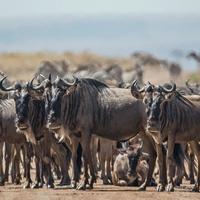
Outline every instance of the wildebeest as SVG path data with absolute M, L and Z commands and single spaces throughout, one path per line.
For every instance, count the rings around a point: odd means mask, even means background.
M 17 173 L 15 182 L 17 183 L 21 182 L 20 181 L 19 160 L 20 162 L 20 149 L 22 145 L 23 145 L 25 152 L 25 157 L 26 169 L 25 167 L 26 175 L 26 184 L 23 186 L 26 188 L 30 187 L 31 180 L 30 173 L 30 158 L 31 158 L 29 154 L 29 146 L 24 135 L 18 134 L 16 131 L 15 123 L 16 113 L 16 109 L 14 100 L 6 98 L 4 99 L 0 98 L 0 135 L 1 135 L 0 139 L 1 143 L 4 142 L 15 145 L 13 147 L 17 149 L 16 153 L 15 154 L 13 163 L 15 164 L 14 170 L 18 170 L 15 172 Z M 1 177 L 2 184 L 4 182 L 4 178 L 8 180 L 8 167 L 9 161 L 6 161 L 6 170 L 5 177 L 3 178 Z M 2 87 L 2 83 L 5 78 L 5 76 L 0 82 L 0 89 L 4 89 Z M 2 174 L 2 163 L 0 163 L 1 167 L 1 176 Z M 16 84 L 15 86 L 17 89 L 19 85 Z M 0 149 L 1 153 L 2 153 L 2 148 Z
M 182 96 L 179 92 L 176 91 L 176 86 L 177 85 L 173 84 L 170 90 L 164 87 L 158 86 L 154 95 L 153 100 L 148 118 L 147 124 L 148 124 L 147 128 L 149 132 L 156 132 L 160 131 L 159 138 L 160 142 L 167 141 L 168 143 L 168 163 L 167 161 L 168 167 L 168 182 L 167 191 L 174 191 L 173 175 L 174 177 L 174 162 L 173 155 L 175 142 L 184 142 L 199 141 L 200 139 L 199 129 L 199 125 L 198 121 L 200 117 L 200 110 L 198 105 Z M 192 190 L 199 191 L 200 177 L 200 163 L 198 158 L 198 174 L 197 183 Z
M 157 191 L 164 191 L 166 183 L 167 183 L 166 170 L 166 152 L 165 148 L 162 143 L 159 139 L 159 135 L 160 135 L 159 131 L 155 132 L 152 132 L 148 131 L 149 134 L 154 138 L 156 149 L 158 163 L 159 169 L 159 183 L 157 187 Z M 150 111 L 152 104 L 153 100 L 153 96 L 155 88 L 156 87 L 149 82 L 144 87 L 140 89 L 137 84 L 137 81 L 134 81 L 131 86 L 131 92 L 133 96 L 137 98 L 142 99 L 146 106 L 146 112 L 148 117 L 150 115 Z M 177 172 L 176 183 L 179 184 L 181 179 L 182 175 L 181 171 L 184 159 L 182 146 L 179 144 L 175 144 L 174 158 L 175 157 L 176 157 L 175 162 L 176 160 Z
M 51 143 L 49 139 L 48 131 L 45 127 L 45 104 L 42 100 L 38 99 L 35 93 L 31 89 L 27 83 L 24 88 L 16 92 L 15 96 L 16 118 L 16 123 L 17 131 L 23 134 L 29 142 L 30 141 L 34 146 L 34 150 L 36 163 L 36 184 L 32 187 L 36 188 L 41 186 L 42 188 L 44 182 L 43 177 L 43 172 L 46 179 L 46 183 L 48 187 L 53 187 L 53 179 L 51 171 L 51 166 L 50 161 L 51 163 L 50 152 L 50 145 Z M 12 90 L 16 90 L 16 88 L 4 88 L 2 84 L 4 78 L 1 83 L 1 87 L 6 91 Z
M 148 154 L 142 152 L 142 144 L 143 143 L 139 144 L 136 143 L 136 144 L 129 146 L 128 149 L 119 150 L 119 153 L 116 158 L 114 164 L 114 168 L 112 178 L 114 186 L 115 185 L 123 186 L 132 185 L 140 186 L 139 190 L 145 190 L 147 184 L 147 180 L 148 176 L 149 166 L 148 161 L 149 163 L 149 158 Z
M 71 83 L 58 77 L 55 82 L 55 93 L 52 99 L 51 111 L 49 117 L 48 127 L 54 131 L 58 131 L 62 128 L 66 131 L 62 131 L 63 137 L 70 137 L 72 144 L 78 139 L 82 145 L 85 168 L 85 174 L 84 181 L 80 188 L 84 188 L 85 189 L 88 182 L 87 165 L 89 165 L 92 178 L 90 182 L 91 189 L 95 180 L 96 180 L 91 156 L 90 145 L 91 135 L 93 134 L 113 140 L 125 140 L 138 134 L 145 131 L 144 126 L 146 119 L 145 107 L 142 101 L 134 98 L 128 89 L 110 88 L 105 84 L 93 79 L 84 78 L 80 79 L 77 78 Z M 73 158 L 73 151 L 72 156 Z

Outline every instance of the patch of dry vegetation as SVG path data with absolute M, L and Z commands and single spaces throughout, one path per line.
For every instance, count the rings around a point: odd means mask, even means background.
M 113 63 L 117 63 L 121 64 L 125 67 L 127 67 L 133 65 L 133 64 L 130 58 L 125 59 L 115 58 L 110 58 L 86 52 L 81 53 L 77 54 L 69 52 L 60 53 L 42 52 L 38 52 L 36 53 L 4 53 L 0 54 L 0 70 L 10 77 L 11 80 L 29 80 L 33 75 L 36 71 L 41 61 L 47 60 L 51 61 L 56 60 L 64 60 L 70 63 L 70 66 L 74 67 L 80 64 L 91 63 L 108 64 Z
M 3 71 L 7 75 L 8 75 L 10 80 L 24 80 L 26 81 L 31 79 L 36 71 L 41 61 L 47 60 L 51 61 L 60 60 L 64 60 L 70 63 L 70 67 L 73 68 L 77 67 L 77 65 L 82 64 L 95 63 L 100 65 L 111 64 L 116 63 L 120 65 L 125 69 L 133 68 L 136 62 L 137 61 L 130 57 L 125 58 L 121 58 L 117 57 L 118 58 L 102 56 L 87 52 L 77 53 L 66 52 L 60 53 L 47 52 L 27 53 L 22 53 L 16 52 L 18 53 L 4 53 L 0 54 L 0 71 Z M 166 82 L 170 80 L 169 75 L 167 71 L 156 66 L 145 66 L 144 80 L 146 81 L 148 80 L 153 82 L 156 84 Z M 185 72 L 175 82 L 182 83 L 188 78 L 189 74 Z

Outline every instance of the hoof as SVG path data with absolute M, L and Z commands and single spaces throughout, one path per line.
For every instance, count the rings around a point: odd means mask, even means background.
M 190 180 L 190 184 L 195 184 L 195 180 L 191 179 L 193 180 Z
M 81 183 L 75 188 L 78 190 L 86 190 L 86 184 L 85 183 Z
M 161 184 L 158 184 L 156 190 L 158 191 L 156 192 L 161 192 L 165 191 L 165 186 Z
M 43 186 L 43 184 L 41 183 L 34 183 L 31 187 L 32 189 L 36 189 L 44 187 Z
M 169 192 L 174 192 L 174 187 L 172 183 L 171 183 L 167 185 L 166 191 Z
M 86 189 L 90 189 L 88 190 L 93 189 L 93 184 L 86 184 Z
M 109 185 L 110 184 L 108 178 L 103 178 L 103 185 Z
M 76 182 L 72 182 L 70 186 L 71 189 L 76 189 L 77 187 L 77 186 Z
M 5 180 L 1 175 L 0 180 L 0 186 L 4 186 L 5 184 Z
M 47 188 L 50 189 L 56 188 L 55 187 L 53 183 L 51 184 L 47 184 Z
M 156 187 L 157 185 L 156 181 L 154 181 L 156 180 L 152 178 L 151 180 L 147 185 L 147 186 Z
M 23 185 L 23 189 L 27 189 L 30 188 L 31 184 L 31 182 L 27 182 Z
M 21 183 L 19 178 L 16 178 L 14 182 L 15 185 L 20 185 Z
M 192 192 L 199 192 L 199 188 L 196 184 L 192 189 Z
M 182 180 L 178 179 L 174 179 L 176 180 L 174 182 L 175 186 L 180 186 L 182 184 Z

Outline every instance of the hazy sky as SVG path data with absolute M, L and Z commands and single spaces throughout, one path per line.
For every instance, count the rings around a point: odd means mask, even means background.
M 30 16 L 52 15 L 69 14 L 77 15 L 102 14 L 132 14 L 155 13 L 173 13 L 182 14 L 189 13 L 200 14 L 200 0 L 139 0 L 0 0 L 0 17 Z

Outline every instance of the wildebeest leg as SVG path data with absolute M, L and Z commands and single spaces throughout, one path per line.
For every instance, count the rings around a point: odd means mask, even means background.
M 169 193 L 170 192 L 174 191 L 174 186 L 173 179 L 175 171 L 174 164 L 174 156 L 173 158 L 174 153 L 175 139 L 173 135 L 173 134 L 172 132 L 169 136 L 168 134 L 168 152 L 167 156 L 168 172 L 167 176 L 168 180 L 168 184 L 166 189 Z
M 60 166 L 61 170 L 62 178 L 61 176 L 61 181 L 59 185 L 70 185 L 71 182 L 68 171 L 69 170 L 70 160 L 68 157 L 71 157 L 71 153 L 67 145 L 59 144 L 58 143 L 55 138 L 52 137 L 52 143 L 51 147 L 54 152 L 54 153 L 56 157 L 57 164 Z
M 98 144 L 100 139 L 98 137 L 94 136 L 92 136 L 91 147 L 93 162 L 94 162 L 95 174 L 98 174 L 98 163 L 97 156 L 98 148 Z
M 8 181 L 9 169 L 9 168 L 11 161 L 11 151 L 12 145 L 7 143 L 5 143 L 5 179 L 3 180 Z
M 107 175 L 109 183 L 110 184 L 112 184 L 112 179 L 111 168 L 111 164 L 112 158 L 110 156 L 112 155 L 108 155 L 107 157 L 106 166 Z
M 43 156 L 41 157 L 44 168 L 43 167 L 44 171 L 44 174 L 46 181 L 47 188 L 54 188 L 54 182 L 51 170 L 51 154 L 50 150 L 52 142 L 52 138 L 49 137 L 49 133 L 47 133 L 45 132 L 44 138 L 44 142 L 43 140 L 40 145 L 41 145 L 41 148 L 43 152 Z
M 25 169 L 25 173 L 26 181 L 23 187 L 24 188 L 30 188 L 30 184 L 32 183 L 30 172 L 30 164 L 32 155 L 31 154 L 31 144 L 29 143 L 25 143 L 23 147 L 24 153 L 24 157 Z
M 158 162 L 159 170 L 159 182 L 157 186 L 157 191 L 160 192 L 165 190 L 165 186 L 167 182 L 166 169 L 166 153 L 164 152 L 163 145 L 161 144 L 157 144 L 156 142 L 156 149 Z
M 40 180 L 41 182 L 40 175 L 40 159 L 38 153 L 36 149 L 38 147 L 34 146 L 35 161 L 36 171 L 36 175 L 35 182 L 32 186 L 32 188 L 37 189 L 35 188 L 39 188 Z
M 82 139 L 81 143 L 83 152 L 84 164 L 85 168 L 84 175 L 84 179 L 83 184 L 79 185 L 81 186 L 77 188 L 80 189 L 85 189 L 88 182 L 88 177 L 89 179 L 88 174 L 87 165 L 89 164 L 90 173 L 91 175 L 91 179 L 89 185 L 90 189 L 94 188 L 93 187 L 93 183 L 96 182 L 96 179 L 94 167 L 92 158 L 90 145 L 91 139 L 91 135 L 90 137 L 89 132 L 85 132 L 83 133 L 84 137 Z
M 15 174 L 16 172 L 14 183 L 18 185 L 19 184 L 20 184 L 21 177 L 20 170 L 20 153 L 21 145 L 17 144 L 18 145 L 14 145 L 14 161 L 15 165 L 14 163 L 15 169 Z
M 192 191 L 197 192 L 199 192 L 200 182 L 200 146 L 197 141 L 192 141 L 191 140 L 190 145 L 193 151 L 197 158 L 198 164 L 197 162 L 198 166 L 197 179 L 197 181 L 195 185 L 192 190 Z
M 24 163 L 22 163 L 24 171 L 23 173 L 23 177 L 26 178 L 26 173 L 27 175 L 26 169 L 27 171 L 26 164 L 26 160 L 25 149 L 23 148 L 25 148 L 23 144 L 21 149 L 22 155 L 22 160 L 23 158 L 22 162 Z
M 149 167 L 147 181 L 147 185 L 152 186 L 152 185 L 155 186 L 155 183 L 153 179 L 153 173 L 155 168 L 156 160 L 156 149 L 154 145 L 154 142 L 153 138 L 148 135 L 144 134 L 144 136 L 142 138 L 144 143 L 143 148 L 143 152 L 144 152 L 148 153 L 150 158 L 149 161 Z
M 76 139 L 78 138 L 72 136 L 71 138 L 72 144 L 72 166 L 73 164 L 72 169 L 72 173 L 71 188 L 75 189 L 77 186 L 78 181 L 79 183 L 79 176 L 77 162 L 77 151 L 79 144 L 79 139 Z
M 51 160 L 52 166 L 52 170 L 54 174 L 54 177 L 55 175 L 57 179 L 61 179 L 62 178 L 61 171 L 59 165 L 60 167 L 60 164 L 57 158 L 56 157 L 57 155 L 52 154 L 51 157 L 52 155 Z
M 3 148 L 4 142 L 0 142 L 0 186 L 4 186 L 5 182 L 4 178 L 3 165 Z
M 194 155 L 192 152 L 189 156 L 189 174 L 190 184 L 194 184 L 195 183 L 194 172 Z
M 79 142 L 77 150 L 77 161 L 75 162 L 77 162 L 76 166 L 77 164 L 77 168 L 78 174 L 77 179 L 80 180 L 80 178 L 82 171 L 81 172 L 82 168 L 82 147 L 80 143 L 81 142 Z
M 101 175 L 101 179 L 103 180 L 103 184 L 108 184 L 108 179 L 105 173 L 105 162 L 106 156 L 100 149 L 100 161 Z
M 16 176 L 16 169 L 15 154 L 14 145 L 11 145 L 11 180 L 13 184 L 14 184 Z
M 48 162 L 46 157 L 44 165 L 44 176 L 45 174 L 47 188 L 54 188 L 54 183 L 51 170 L 51 166 L 49 160 Z
M 144 161 L 139 161 L 139 163 L 136 170 L 138 178 L 139 176 L 140 178 L 141 179 L 139 185 L 140 183 L 140 186 L 138 190 L 141 191 L 145 191 L 146 189 L 148 177 L 149 171 L 149 164 L 145 161 L 147 160 L 142 160 Z

